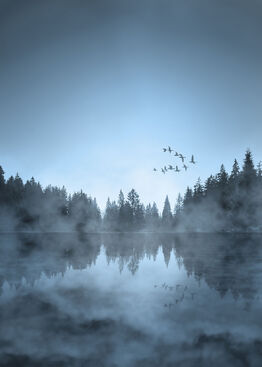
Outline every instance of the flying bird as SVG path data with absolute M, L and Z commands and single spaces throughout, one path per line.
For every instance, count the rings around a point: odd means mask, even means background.
M 164 173 L 166 173 L 164 169 L 162 167 L 161 169 L 162 173 L 166 174 Z
M 166 152 L 167 150 L 167 148 L 163 148 L 163 152 Z
M 169 170 L 173 170 L 174 169 L 172 165 L 169 165 L 168 168 Z
M 179 171 L 178 166 L 176 166 L 175 172 L 180 172 L 180 169 Z
M 192 155 L 190 163 L 195 164 L 196 164 L 195 160 L 194 159 L 194 155 Z
M 175 152 L 174 156 L 179 156 L 179 153 L 177 152 Z
M 153 171 L 157 171 L 156 167 L 155 169 L 154 167 Z
M 183 167 L 185 170 L 186 172 L 188 168 L 189 167 L 184 164 Z
M 166 166 L 164 166 L 164 167 L 165 172 L 169 171 L 168 170 Z
M 186 157 L 181 154 L 179 154 L 179 159 L 180 157 L 183 163 L 184 163 L 184 161 Z
M 168 151 L 170 154 L 173 150 L 173 148 L 172 150 L 170 146 L 168 146 Z

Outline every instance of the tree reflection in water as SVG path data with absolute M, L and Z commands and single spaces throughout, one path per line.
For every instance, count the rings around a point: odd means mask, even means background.
M 1 235 L 0 255 L 1 259 L 0 274 L 1 283 L 0 310 L 0 320 L 1 366 L 25 365 L 56 366 L 169 366 L 173 365 L 204 366 L 223 364 L 233 366 L 260 366 L 262 345 L 261 340 L 261 245 L 262 239 L 261 235 L 233 234 L 190 234 L 184 235 L 114 234 L 93 235 L 81 234 L 19 234 L 13 235 Z

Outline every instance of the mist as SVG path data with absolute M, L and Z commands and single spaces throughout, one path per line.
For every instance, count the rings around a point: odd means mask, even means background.
M 261 367 L 262 355 L 261 309 L 262 291 L 262 144 L 261 104 L 262 86 L 262 4 L 260 0 L 27 0 L 0 0 L 0 354 L 0 367 L 176 367 Z
M 142 365 L 168 366 L 172 363 L 187 363 L 190 367 L 199 363 L 207 367 L 211 362 L 216 366 L 222 363 L 226 365 L 259 365 L 261 358 L 261 348 L 260 301 L 261 295 L 260 278 L 257 274 L 261 259 L 261 236 L 218 234 L 181 235 L 117 234 L 91 235 L 61 234 L 28 234 L 12 235 L 1 235 L 1 258 L 6 265 L 1 268 L 1 296 L 0 300 L 1 316 L 1 365 L 47 365 L 78 366 L 82 364 L 108 366 L 115 365 L 138 366 Z M 16 263 L 16 274 L 11 270 Z M 207 296 L 209 301 L 205 306 Z

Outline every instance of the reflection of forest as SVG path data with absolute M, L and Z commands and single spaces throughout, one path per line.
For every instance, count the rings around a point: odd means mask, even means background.
M 0 268 L 0 286 L 6 281 L 11 284 L 19 286 L 22 281 L 32 284 L 44 274 L 48 277 L 65 273 L 69 266 L 75 269 L 82 269 L 94 265 L 101 250 L 101 246 L 104 246 L 107 262 L 118 262 L 120 273 L 126 266 L 133 275 L 138 269 L 140 262 L 146 257 L 154 260 L 161 249 L 167 267 L 169 264 L 171 252 L 175 254 L 178 267 L 184 266 L 188 276 L 194 276 L 197 281 L 204 279 L 210 288 L 216 289 L 222 297 L 230 290 L 235 298 L 242 296 L 247 299 L 253 299 L 257 291 L 255 283 L 261 261 L 260 243 L 262 242 L 262 237 L 258 235 L 202 234 L 172 235 L 126 234 L 104 234 L 100 235 L 80 234 L 29 234 L 19 235 L 2 235 L 0 239 L 1 243 L 0 254 L 2 262 Z

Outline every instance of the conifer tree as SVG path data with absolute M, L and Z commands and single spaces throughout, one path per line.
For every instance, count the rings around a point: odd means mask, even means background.
M 248 149 L 246 152 L 243 167 L 242 174 L 241 185 L 245 187 L 247 189 L 251 188 L 251 187 L 255 180 L 256 174 L 256 170 L 255 170 L 252 156 L 251 151 Z
M 172 215 L 171 208 L 168 196 L 166 196 L 164 204 L 164 207 L 162 213 L 162 224 L 164 227 L 165 228 L 170 228 L 172 223 Z
M 230 182 L 236 183 L 239 177 L 240 171 L 239 165 L 236 159 L 235 158 L 233 165 L 231 173 L 229 178 Z
M 4 171 L 1 165 L 0 167 L 0 204 L 4 202 L 5 200 L 5 187 L 6 189 L 5 184 Z

